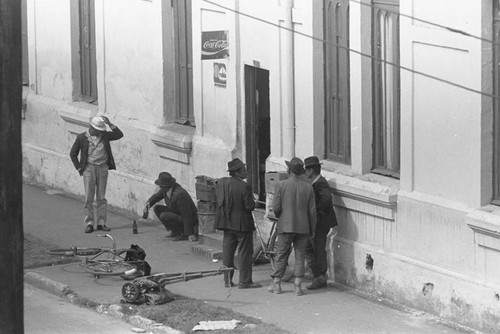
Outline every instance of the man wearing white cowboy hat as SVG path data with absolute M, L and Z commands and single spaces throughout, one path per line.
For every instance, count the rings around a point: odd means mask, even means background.
M 85 200 L 84 209 L 85 215 L 84 222 L 86 226 L 85 233 L 93 233 L 95 220 L 93 203 L 95 197 L 97 206 L 97 230 L 109 231 L 110 229 L 106 226 L 107 214 L 107 201 L 105 197 L 109 170 L 117 169 L 111 149 L 110 141 L 118 140 L 123 137 L 122 131 L 115 125 L 111 123 L 107 117 L 103 116 L 95 116 L 90 119 L 88 131 L 78 134 L 70 152 L 71 159 L 76 169 L 83 178 L 85 191 Z M 110 132 L 106 130 L 106 123 L 111 130 Z
M 314 192 L 313 188 L 302 176 L 305 172 L 303 163 L 301 159 L 294 157 L 289 161 L 285 161 L 289 169 L 290 178 L 279 182 L 275 186 L 273 202 L 273 211 L 278 220 L 277 228 L 278 234 L 277 253 L 275 259 L 275 269 L 271 275 L 273 281 L 267 291 L 277 294 L 281 293 L 281 279 L 285 272 L 292 245 L 295 251 L 295 265 L 294 270 L 295 282 L 295 292 L 298 297 L 304 294 L 301 285 L 305 270 L 305 250 L 310 238 L 314 234 L 316 222 L 316 212 Z
M 198 225 L 198 214 L 196 206 L 188 192 L 179 185 L 171 174 L 167 172 L 161 172 L 155 182 L 160 187 L 159 191 L 152 195 L 148 200 L 144 209 L 143 217 L 147 217 L 150 208 L 163 199 L 166 205 L 158 205 L 154 206 L 154 211 L 157 217 L 158 217 L 169 233 L 166 237 L 175 241 L 187 240 L 194 242 L 198 240 L 198 235 L 197 231 Z
M 236 158 L 228 162 L 228 171 L 231 177 L 224 177 L 218 180 L 215 189 L 216 198 L 217 202 L 216 207 L 215 228 L 223 231 L 223 265 L 230 268 L 235 267 L 234 258 L 236 250 L 238 249 L 239 263 L 238 267 L 239 271 L 239 281 L 238 288 L 242 289 L 253 288 L 260 288 L 261 284 L 252 282 L 253 242 L 253 234 L 255 228 L 252 211 L 255 207 L 255 203 L 251 187 L 248 183 L 242 180 L 247 179 L 247 171 L 244 163 L 240 159 Z M 235 285 L 232 281 L 234 270 L 224 276 L 225 287 L 231 287 Z

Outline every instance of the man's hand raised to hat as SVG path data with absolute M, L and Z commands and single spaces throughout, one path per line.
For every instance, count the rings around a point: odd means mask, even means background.
M 109 117 L 103 116 L 101 116 L 104 122 L 109 126 L 110 126 L 112 125 L 108 118 Z

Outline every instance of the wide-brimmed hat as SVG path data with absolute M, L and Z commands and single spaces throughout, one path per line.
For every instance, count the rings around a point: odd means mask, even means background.
M 292 161 L 285 161 L 290 170 L 296 174 L 300 175 L 305 173 L 304 165 L 303 161 L 299 158 L 297 157 L 295 157 L 290 160 Z
M 309 168 L 316 166 L 320 166 L 321 164 L 317 156 L 311 156 L 304 159 L 304 165 L 306 169 Z
M 231 161 L 228 162 L 228 172 L 235 171 L 246 165 L 238 158 L 236 158 Z
M 155 182 L 155 184 L 159 185 L 161 187 L 166 187 L 170 188 L 171 187 L 175 184 L 176 180 L 170 173 L 166 172 L 161 172 L 158 177 L 158 178 Z
M 99 116 L 96 116 L 92 118 L 89 123 L 95 129 L 101 131 L 106 131 L 106 126 L 103 118 Z

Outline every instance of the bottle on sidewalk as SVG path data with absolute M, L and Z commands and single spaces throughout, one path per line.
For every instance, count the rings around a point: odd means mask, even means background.
M 134 220 L 133 223 L 132 227 L 133 231 L 133 234 L 138 234 L 138 230 L 136 220 Z

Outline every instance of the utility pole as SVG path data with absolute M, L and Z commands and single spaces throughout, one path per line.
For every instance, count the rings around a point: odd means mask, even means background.
M 22 216 L 22 158 L 21 135 L 22 81 L 21 61 L 22 57 L 21 38 L 21 0 L 0 0 L 0 7 L 0 333 L 12 334 L 24 333 L 24 326 L 23 315 L 24 311 L 23 292 L 24 285 L 23 274 L 23 242 L 24 238 Z

